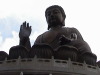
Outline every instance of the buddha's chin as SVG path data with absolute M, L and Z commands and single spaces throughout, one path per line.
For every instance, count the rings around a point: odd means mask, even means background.
M 50 25 L 54 25 L 58 23 L 57 22 L 56 20 L 51 20 L 50 23 Z
M 53 23 L 49 25 L 52 27 L 56 27 L 60 24 Z
M 50 20 L 50 23 L 56 23 L 56 21 L 57 20 L 54 19 Z

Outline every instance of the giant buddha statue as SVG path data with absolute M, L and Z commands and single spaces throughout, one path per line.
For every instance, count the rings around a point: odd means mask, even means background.
M 65 27 L 65 20 L 66 16 L 64 11 L 62 7 L 57 5 L 53 5 L 53 6 L 48 7 L 45 12 L 45 15 L 48 26 L 48 31 L 45 32 L 37 37 L 35 41 L 33 46 L 31 47 L 30 41 L 29 37 L 31 33 L 31 26 L 28 25 L 30 24 L 25 22 L 21 25 L 19 34 L 20 40 L 20 44 L 17 46 L 12 47 L 10 50 L 11 51 L 18 50 L 18 48 L 25 47 L 25 49 L 23 48 L 25 51 L 24 53 L 27 55 L 25 52 L 29 53 L 28 54 L 28 57 L 32 58 L 36 55 L 38 56 L 36 57 L 42 58 L 40 57 L 47 58 L 52 58 L 53 55 L 55 59 L 57 59 L 68 60 L 69 58 L 73 61 L 84 62 L 84 61 L 88 64 L 92 65 L 96 65 L 96 59 L 97 59 L 95 54 L 92 53 L 91 49 L 88 44 L 83 38 L 81 34 L 76 28 L 72 27 Z M 10 54 L 12 55 L 13 52 Z

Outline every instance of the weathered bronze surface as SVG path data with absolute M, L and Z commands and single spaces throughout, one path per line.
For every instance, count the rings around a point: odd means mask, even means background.
M 64 11 L 62 7 L 57 5 L 53 5 L 53 6 L 48 7 L 45 12 L 45 15 L 48 26 L 48 31 L 45 32 L 37 37 L 35 41 L 33 46 L 31 47 L 29 36 L 30 36 L 32 30 L 30 25 L 29 27 L 29 23 L 26 23 L 26 21 L 22 24 L 20 28 L 19 35 L 20 41 L 18 46 L 15 46 L 11 48 L 10 47 L 8 59 L 17 59 L 20 55 L 22 59 L 23 58 L 31 58 L 35 56 L 35 55 L 39 58 L 52 58 L 52 55 L 55 59 L 68 60 L 69 58 L 73 61 L 84 62 L 84 61 L 88 64 L 92 65 L 96 65 L 96 60 L 97 58 L 95 54 L 93 54 L 89 46 L 86 41 L 85 42 L 82 36 L 78 30 L 76 28 L 72 27 L 73 28 L 68 27 L 64 27 L 65 25 L 65 20 L 66 16 Z
M 91 50 L 89 46 L 86 41 L 85 41 L 80 33 L 76 28 L 72 27 L 73 28 L 68 27 L 64 27 L 65 25 L 65 20 L 66 16 L 64 11 L 62 7 L 57 5 L 53 5 L 53 6 L 48 7 L 45 12 L 46 22 L 47 20 L 48 26 L 48 31 L 45 32 L 37 37 L 35 41 L 33 46 L 31 47 L 29 36 L 30 36 L 32 30 L 30 25 L 29 27 L 29 23 L 24 22 L 21 26 L 20 28 L 19 35 L 20 41 L 18 46 L 14 46 L 10 48 L 9 53 L 9 55 L 4 52 L 1 51 L 0 54 L 0 75 L 22 75 L 50 75 L 48 74 L 57 75 L 95 75 L 99 75 L 100 71 L 100 62 L 99 60 L 96 64 L 97 57 Z M 98 65 L 99 67 L 96 66 Z M 5 59 L 6 58 L 8 59 Z

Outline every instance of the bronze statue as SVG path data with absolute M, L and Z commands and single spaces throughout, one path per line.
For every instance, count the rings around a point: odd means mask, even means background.
M 88 42 L 85 42 L 81 35 L 79 31 L 75 28 L 64 27 L 65 25 L 65 20 L 66 16 L 64 11 L 62 7 L 57 5 L 53 5 L 55 6 L 51 6 L 46 9 L 45 14 L 46 20 L 48 24 L 48 31 L 47 31 L 44 33 L 38 36 L 34 44 L 43 43 L 45 43 L 49 45 L 54 49 L 55 53 L 55 54 L 54 56 L 56 57 L 55 55 L 57 55 L 57 56 L 57 58 L 62 58 L 66 59 L 65 58 L 70 56 L 66 56 L 69 54 L 67 54 L 70 50 L 67 52 L 66 51 L 68 50 L 66 50 L 61 53 L 61 51 L 57 54 L 57 49 L 57 48 L 63 46 L 61 45 L 66 45 L 68 48 L 69 46 L 72 51 L 74 47 L 74 49 L 79 51 L 77 53 L 78 55 L 78 59 L 74 61 L 78 61 L 77 60 L 81 62 L 84 62 L 82 61 L 86 60 L 86 63 L 93 64 L 97 63 L 95 62 L 96 60 L 96 55 L 92 53 L 90 48 L 88 44 L 86 43 Z M 77 57 L 76 55 L 73 57 Z M 73 54 L 75 54 L 74 52 Z M 64 55 L 65 53 L 65 57 Z M 76 48 L 78 49 L 75 49 Z M 61 55 L 58 55 L 59 54 Z M 89 59 L 90 58 L 92 59 Z M 80 60 L 81 59 L 83 60 Z M 91 62 L 93 63 L 90 63 Z
M 30 24 L 25 22 L 21 25 L 19 35 L 20 41 L 19 45 L 21 45 L 25 47 L 26 49 L 27 47 L 28 52 L 31 48 L 31 46 L 29 37 L 31 33 L 32 29 L 31 31 L 31 26 L 28 25 Z
M 48 25 L 48 29 L 50 29 L 46 32 L 37 37 L 37 38 L 34 44 L 40 43 L 44 43 L 48 44 L 54 49 L 55 49 L 61 45 L 63 44 L 64 46 L 64 44 L 69 45 L 71 45 L 75 47 L 81 52 L 87 52 L 85 51 L 90 52 L 91 52 L 91 50 L 89 46 L 83 39 L 79 31 L 75 28 L 64 27 L 65 25 L 65 20 L 66 16 L 64 11 L 63 8 L 57 5 L 53 5 L 55 6 L 52 6 L 48 8 L 47 9 L 45 13 L 46 18 Z
M 48 8 L 47 9 L 45 13 L 46 18 L 48 25 L 48 31 L 38 36 L 34 44 L 43 43 L 45 43 L 49 45 L 54 49 L 55 49 L 61 45 L 63 44 L 63 45 L 65 44 L 74 46 L 81 52 L 91 52 L 91 50 L 89 46 L 83 39 L 80 33 L 76 28 L 72 28 L 64 27 L 65 25 L 65 20 L 66 16 L 64 12 L 63 8 L 57 5 L 53 5 L 55 6 L 52 6 Z M 30 47 L 30 42 L 29 37 L 31 33 L 31 26 L 28 25 L 30 24 L 25 22 L 21 25 L 19 34 L 20 40 L 20 45 L 22 45 L 28 49 L 28 51 L 30 50 L 31 46 Z
M 18 45 L 25 47 L 29 54 L 30 53 L 31 53 L 29 57 L 34 57 L 34 56 L 36 52 L 36 55 L 38 55 L 38 57 L 42 57 L 37 54 L 39 53 L 40 52 L 42 53 L 39 54 L 44 53 L 45 53 L 46 57 L 48 55 L 48 51 L 47 51 L 48 49 L 46 50 L 42 50 L 42 52 L 41 51 L 37 50 L 33 49 L 37 47 L 38 47 L 45 49 L 43 48 L 47 46 L 47 45 L 51 47 L 49 48 L 49 47 L 46 48 L 48 48 L 51 49 L 50 50 L 49 51 L 51 56 L 52 55 L 53 55 L 55 59 L 62 59 L 67 60 L 65 59 L 71 58 L 74 60 L 72 61 L 77 61 L 82 62 L 86 61 L 87 64 L 90 64 L 95 65 L 96 61 L 96 55 L 92 53 L 90 48 L 86 41 L 85 42 L 79 31 L 75 28 L 64 27 L 65 25 L 65 20 L 66 16 L 64 11 L 62 7 L 57 5 L 53 5 L 53 6 L 48 7 L 45 12 L 46 22 L 47 20 L 48 26 L 48 31 L 44 32 L 43 34 L 39 35 L 34 43 L 34 44 L 31 49 L 31 45 L 30 42 L 29 37 L 31 33 L 31 26 L 28 25 L 30 24 L 25 22 L 21 25 L 19 35 L 20 40 L 20 44 Z M 50 56 L 48 57 L 51 58 Z M 34 55 L 32 55 L 33 53 Z M 36 46 L 37 45 L 39 46 Z M 53 52 L 52 50 L 53 49 Z

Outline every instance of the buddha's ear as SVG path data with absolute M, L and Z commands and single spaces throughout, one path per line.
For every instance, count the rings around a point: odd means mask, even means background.
M 48 30 L 49 30 L 51 26 L 48 24 Z
M 65 26 L 65 18 L 62 23 L 62 26 Z

